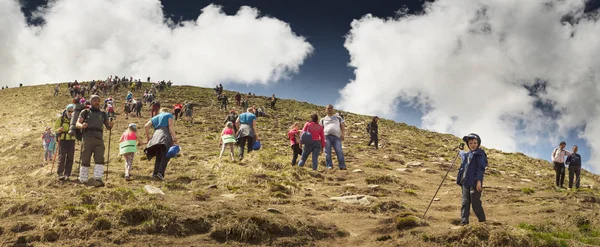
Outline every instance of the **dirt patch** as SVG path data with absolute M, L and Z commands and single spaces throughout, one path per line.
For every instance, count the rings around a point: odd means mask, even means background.
M 127 208 L 129 209 L 124 209 L 121 213 L 121 222 L 126 225 L 138 225 L 145 221 L 151 219 L 152 215 L 152 210 L 151 210 L 147 208 Z
M 25 223 L 17 223 L 9 230 L 14 233 L 18 233 L 23 232 L 30 231 L 36 228 L 35 225 L 33 225 Z

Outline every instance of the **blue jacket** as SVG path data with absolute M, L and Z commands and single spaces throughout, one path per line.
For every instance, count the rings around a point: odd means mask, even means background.
M 486 153 L 482 149 L 478 148 L 476 150 L 467 152 L 461 150 L 460 153 L 462 160 L 461 166 L 458 172 L 457 180 L 457 184 L 467 187 L 475 187 L 477 181 L 481 181 L 483 185 L 483 181 L 485 170 L 488 164 L 487 157 Z M 462 179 L 464 174 L 464 182 Z

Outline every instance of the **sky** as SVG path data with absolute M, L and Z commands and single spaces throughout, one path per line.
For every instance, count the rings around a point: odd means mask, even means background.
M 600 25 L 597 10 L 600 5 L 598 1 L 571 0 L 551 1 L 483 0 L 391 1 L 279 1 L 273 0 L 181 1 L 137 0 L 108 1 L 104 0 L 59 0 L 47 5 L 46 1 L 0 0 L 0 72 L 11 87 L 21 82 L 26 85 L 64 81 L 104 78 L 111 74 L 144 78 L 172 80 L 177 84 L 211 87 L 218 83 L 231 90 L 296 99 L 321 105 L 334 104 L 340 109 L 370 115 L 376 115 L 430 130 L 462 136 L 472 132 L 480 134 L 484 146 L 525 154 L 548 160 L 553 148 L 564 139 L 569 150 L 573 144 L 579 145 L 586 170 L 600 171 L 600 109 L 596 107 L 600 102 Z

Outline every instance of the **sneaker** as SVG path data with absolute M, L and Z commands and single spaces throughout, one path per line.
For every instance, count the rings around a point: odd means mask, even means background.
M 126 175 L 125 178 L 125 180 L 130 181 L 131 179 L 132 178 L 128 175 Z
M 163 175 L 159 174 L 157 174 L 156 177 L 158 179 L 161 181 L 164 181 L 164 179 Z
M 95 187 L 104 187 L 105 185 L 105 183 L 100 179 L 95 179 L 93 185 Z
M 59 176 L 58 179 L 60 181 L 65 181 L 66 177 L 64 176 Z

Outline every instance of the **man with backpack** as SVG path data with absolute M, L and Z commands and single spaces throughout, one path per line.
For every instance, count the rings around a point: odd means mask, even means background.
M 82 184 L 88 182 L 89 171 L 92 154 L 94 157 L 95 164 L 94 171 L 94 181 L 93 185 L 96 187 L 100 187 L 104 186 L 104 182 L 102 180 L 104 173 L 104 155 L 105 147 L 103 137 L 103 126 L 109 130 L 113 128 L 113 122 L 109 120 L 107 113 L 100 110 L 100 97 L 94 94 L 91 98 L 91 108 L 82 111 L 76 125 L 78 129 L 82 129 L 84 131 L 83 138 L 83 147 L 81 160 L 82 164 L 79 173 L 79 180 Z
M 379 119 L 376 115 L 372 120 L 367 126 L 367 132 L 369 133 L 370 137 L 370 141 L 368 142 L 368 146 L 370 146 L 372 142 L 373 143 L 375 144 L 375 149 L 378 149 L 378 121 Z
M 223 122 L 223 124 L 226 124 L 227 122 L 236 123 L 236 121 L 238 117 L 236 113 L 235 114 L 235 110 L 231 110 L 229 115 L 227 116 Z M 237 133 L 238 127 L 237 129 L 237 125 L 233 124 L 234 133 Z
M 68 134 L 70 124 L 74 111 L 75 106 L 73 104 L 69 104 L 59 117 L 55 120 L 54 131 L 58 134 L 59 153 L 58 166 L 57 171 L 58 175 L 58 179 L 62 181 L 68 180 L 71 173 L 74 160 L 75 146 L 75 137 Z
M 218 102 L 219 100 L 221 104 L 220 105 L 220 110 L 223 110 L 223 108 L 226 112 L 227 110 L 227 105 L 229 102 L 227 96 L 225 94 L 221 93 L 218 98 Z
M 564 188 L 563 183 L 564 185 L 565 167 L 564 163 L 565 161 L 565 157 L 571 155 L 571 153 L 565 150 L 564 149 L 566 145 L 566 142 L 562 141 L 559 145 L 559 147 L 555 148 L 552 153 L 552 160 L 554 165 L 554 169 L 556 174 L 556 186 L 560 188 Z
M 332 169 L 333 165 L 331 152 L 333 147 L 336 153 L 340 170 L 347 170 L 343 153 L 342 148 L 342 142 L 344 141 L 345 131 L 345 121 L 339 115 L 335 114 L 334 110 L 333 105 L 329 104 L 326 108 L 327 115 L 321 119 L 320 124 L 324 127 L 325 141 L 325 147 L 326 161 L 327 169 Z

